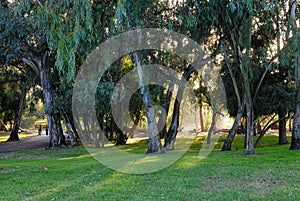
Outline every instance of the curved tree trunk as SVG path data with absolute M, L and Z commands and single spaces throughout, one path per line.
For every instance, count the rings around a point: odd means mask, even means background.
M 8 132 L 9 131 L 7 127 L 1 119 L 0 120 L 0 131 L 3 131 Z
M 233 124 L 225 141 L 222 148 L 222 151 L 231 151 L 232 143 L 236 134 L 237 130 L 241 123 L 242 117 L 244 112 L 245 106 L 244 101 L 241 106 L 239 108 L 238 113 Z
M 166 134 L 165 139 L 164 148 L 168 150 L 174 150 L 174 145 L 176 138 L 178 130 L 179 124 L 180 110 L 180 106 L 184 91 L 185 87 L 185 84 L 181 84 L 183 85 L 179 86 L 175 101 L 174 106 L 172 117 L 171 124 L 167 133 Z M 187 81 L 190 79 L 192 73 L 196 70 L 193 66 L 190 66 L 186 68 L 182 76 L 183 80 L 184 78 L 186 82 Z
M 159 134 L 161 139 L 165 139 L 167 135 L 167 119 L 169 112 L 170 108 L 170 104 L 172 97 L 174 88 L 174 84 L 171 84 L 168 89 L 164 103 L 165 114 L 165 118 L 161 117 L 160 118 L 158 122 L 158 127 L 161 128 L 163 124 L 164 125 L 162 129 Z M 161 97 L 161 99 L 164 99 L 164 97 Z
M 236 78 L 232 70 L 230 63 L 228 59 L 228 56 L 225 48 L 223 48 L 225 59 L 226 65 L 228 69 L 234 89 L 237 100 L 238 106 L 238 112 L 235 118 L 234 122 L 224 143 L 222 149 L 222 151 L 231 151 L 232 143 L 236 134 L 238 128 L 241 124 L 242 120 L 242 118 L 245 108 L 245 95 L 242 102 L 241 99 L 241 98 L 237 83 Z
M 279 145 L 288 144 L 288 142 L 286 136 L 286 113 L 284 109 L 279 108 L 278 113 L 278 119 L 284 119 L 281 121 L 279 121 L 279 139 L 278 143 Z
M 212 120 L 208 133 L 207 138 L 207 144 L 210 144 L 211 142 L 211 137 L 213 133 L 213 132 L 215 129 L 217 120 L 217 116 L 218 112 L 215 110 L 217 109 L 213 109 Z
M 71 146 L 75 146 L 78 145 L 77 137 L 75 131 L 74 131 L 75 129 L 72 125 L 69 117 L 67 113 L 63 107 L 60 108 L 60 113 L 63 119 L 67 129 L 69 136 L 70 134 L 71 142 Z
M 24 104 L 26 97 L 27 90 L 23 89 L 21 93 L 20 101 L 19 103 L 19 107 L 15 117 L 14 123 L 10 136 L 7 141 L 18 141 L 20 140 L 18 134 L 18 133 L 20 126 Z
M 175 102 L 173 111 L 171 124 L 167 133 L 165 137 L 165 139 L 164 148 L 168 150 L 174 150 L 175 147 L 174 146 L 178 130 L 179 124 L 179 119 L 180 107 L 180 103 L 177 101 L 178 99 L 174 101 Z M 179 90 L 178 93 L 180 93 Z

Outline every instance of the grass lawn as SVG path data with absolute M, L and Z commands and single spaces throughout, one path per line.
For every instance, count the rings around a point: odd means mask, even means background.
M 21 141 L 22 139 L 35 136 L 37 136 L 37 133 L 19 133 L 19 137 Z M 0 143 L 2 142 L 6 142 L 10 135 L 10 132 L 3 132 L 5 133 L 0 133 Z
M 288 200 L 300 200 L 300 151 L 288 151 L 289 145 L 281 146 L 275 145 L 278 137 L 274 136 L 265 136 L 262 142 L 262 146 L 256 149 L 256 156 L 244 156 L 243 139 L 240 135 L 234 141 L 232 152 L 220 152 L 221 143 L 217 145 L 215 150 L 205 160 L 199 160 L 198 155 L 200 147 L 200 138 L 197 138 L 187 153 L 179 160 L 168 168 L 150 174 L 140 175 L 132 175 L 120 173 L 109 169 L 102 165 L 92 157 L 88 153 L 83 147 L 79 147 L 62 150 L 40 151 L 34 150 L 2 154 L 0 156 L 0 200 L 113 200 L 133 200 L 178 200 L 182 201 L 193 200 Z M 124 146 L 121 148 L 128 149 L 137 148 L 143 152 L 147 145 L 144 141 L 138 144 Z M 224 136 L 219 139 L 224 141 Z

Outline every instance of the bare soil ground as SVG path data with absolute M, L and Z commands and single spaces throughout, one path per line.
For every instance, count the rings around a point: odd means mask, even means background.
M 27 138 L 16 142 L 6 142 L 0 143 L 0 153 L 10 152 L 26 150 L 31 149 L 45 149 L 48 145 L 48 136 L 44 135 L 40 136 L 33 137 Z

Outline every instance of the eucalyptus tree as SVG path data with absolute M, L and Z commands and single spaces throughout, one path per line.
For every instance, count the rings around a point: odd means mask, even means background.
M 9 66 L 10 68 L 14 68 L 13 80 L 14 79 L 19 78 L 19 81 L 15 83 L 17 84 L 20 92 L 18 103 L 19 103 L 15 113 L 14 121 L 10 135 L 7 141 L 19 141 L 18 133 L 21 128 L 20 129 L 22 115 L 25 104 L 26 96 L 30 88 L 36 85 L 37 83 L 37 79 L 34 79 L 34 72 L 29 69 L 26 69 L 26 67 L 24 67 L 24 63 L 20 63 L 22 64 L 14 64 L 14 66 Z M 10 81 L 9 79 L 5 81 Z
M 296 103 L 295 112 L 293 121 L 293 125 L 292 138 L 290 149 L 293 150 L 300 150 L 300 84 L 299 80 L 300 76 L 300 35 L 299 31 L 300 33 L 299 5 L 299 1 L 295 0 L 289 0 L 289 10 L 288 14 L 289 20 L 287 32 L 286 34 L 288 39 L 290 42 L 291 47 L 293 47 L 294 53 L 291 59 L 293 62 L 292 66 L 294 67 L 295 71 L 297 92 Z
M 7 27 L 11 26 L 9 16 L 9 3 L 6 1 L 2 1 L 0 8 L 1 12 L 0 29 L 0 36 L 1 42 L 0 46 L 1 70 L 1 84 L 5 89 L 2 88 L 3 93 L 1 100 L 2 106 L 7 105 L 7 107 L 2 107 L 4 110 L 8 110 L 8 107 L 13 107 L 9 109 L 14 112 L 8 115 L 15 118 L 12 127 L 10 136 L 7 141 L 19 141 L 18 133 L 20 128 L 20 124 L 26 95 L 29 90 L 31 86 L 35 85 L 37 81 L 32 70 L 27 68 L 25 64 L 19 60 L 15 58 L 14 51 L 8 48 L 21 48 L 16 44 L 9 43 L 14 40 L 10 35 L 12 30 Z M 18 102 L 18 106 L 14 103 L 13 99 Z
M 139 30 L 150 22 L 144 16 L 150 14 L 151 10 L 150 10 L 153 6 L 155 2 L 151 1 L 134 1 L 118 0 L 118 6 L 115 13 L 115 17 L 118 22 L 116 25 L 118 30 L 129 31 L 133 29 Z M 143 103 L 145 107 L 148 125 L 149 141 L 148 146 L 147 153 L 162 153 L 163 151 L 162 145 L 160 139 L 155 117 L 155 110 L 153 106 L 153 102 L 150 93 L 149 87 L 144 85 L 144 79 L 145 79 L 142 67 L 143 64 L 138 51 L 132 53 L 131 57 L 133 62 L 135 63 L 136 69 L 138 76 L 138 83 L 141 91 Z M 139 41 L 137 42 L 141 42 L 141 38 L 134 39 Z
M 20 83 L 20 79 L 15 77 L 12 79 L 8 78 L 8 73 L 1 68 L 1 70 L 0 77 L 1 75 L 0 82 L 0 117 L 3 121 L 3 125 L 10 123 L 11 126 L 13 122 L 13 118 L 16 114 L 16 108 L 18 108 L 19 98 L 21 93 L 20 86 L 18 83 Z M 4 128 L 7 132 L 9 130 L 5 125 Z M 13 73 L 9 73 L 10 76 Z
M 31 2 L 20 1 L 20 2 L 15 1 L 14 3 L 10 3 L 7 7 L 1 7 L 1 28 L 2 26 L 1 35 L 2 42 L 1 46 L 4 50 L 7 61 L 16 60 L 19 62 L 23 61 L 29 69 L 25 71 L 33 71 L 40 81 L 43 91 L 43 95 L 46 108 L 46 113 L 48 122 L 49 134 L 49 146 L 61 146 L 65 144 L 58 115 L 54 113 L 53 91 L 50 65 L 51 52 L 47 43 L 47 41 L 42 31 L 37 28 L 32 20 L 32 16 L 31 7 L 35 5 L 26 5 Z M 35 77 L 30 78 L 34 81 Z
M 223 63 L 226 66 L 228 75 L 230 77 L 236 99 L 237 106 L 235 110 L 237 115 L 233 126 L 223 146 L 223 150 L 230 150 L 232 141 L 241 118 L 245 112 L 247 126 L 246 135 L 246 154 L 254 154 L 253 131 L 254 122 L 257 117 L 254 112 L 254 105 L 256 101 L 259 90 L 267 72 L 271 69 L 274 62 L 278 57 L 278 53 L 273 51 L 273 44 L 276 39 L 276 32 L 275 28 L 276 20 L 276 10 L 277 4 L 266 1 L 252 1 L 248 0 L 234 1 L 217 1 L 209 1 L 212 12 L 211 17 L 216 37 L 220 39 L 218 44 L 222 47 L 222 54 L 224 58 Z
M 58 105 L 53 102 L 55 101 L 50 70 L 55 66 L 63 80 L 70 82 L 74 79 L 78 67 L 86 57 L 98 44 L 104 40 L 108 26 L 111 21 L 110 15 L 113 14 L 114 1 L 73 1 L 69 0 L 59 1 L 52 0 L 46 1 L 34 1 L 27 0 L 23 1 L 15 1 L 13 9 L 20 19 L 27 23 L 24 27 L 28 29 L 28 34 L 33 40 L 35 44 L 35 50 L 38 49 L 40 51 L 32 52 L 21 59 L 34 69 L 41 79 L 43 90 L 51 142 L 50 143 L 51 146 L 59 146 L 64 143 L 59 119 L 59 108 L 54 108 Z M 27 53 L 33 50 L 32 49 L 23 51 Z

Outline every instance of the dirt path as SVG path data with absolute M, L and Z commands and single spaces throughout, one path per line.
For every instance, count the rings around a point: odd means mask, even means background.
M 24 139 L 20 141 L 14 142 L 6 142 L 0 143 L 0 153 L 10 152 L 17 151 L 32 149 L 43 149 L 48 146 L 48 136 L 44 135 L 40 136 L 38 136 Z

